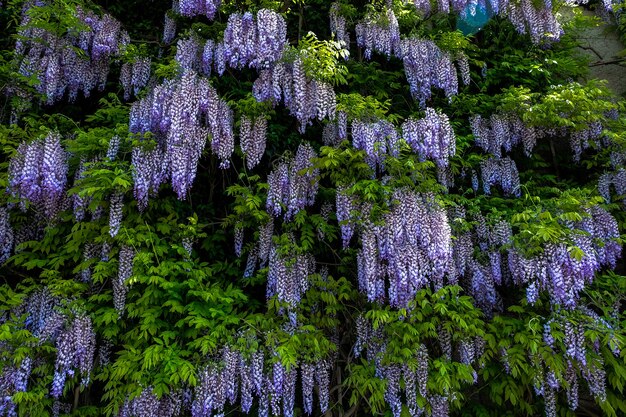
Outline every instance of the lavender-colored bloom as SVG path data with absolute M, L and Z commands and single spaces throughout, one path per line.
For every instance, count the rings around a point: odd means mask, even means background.
M 170 44 L 176 36 L 176 23 L 174 19 L 170 15 L 166 13 L 164 22 L 163 37 L 162 41 L 166 44 Z
M 118 233 L 120 229 L 122 219 L 123 199 L 123 192 L 117 191 L 111 195 L 110 200 L 110 206 L 109 229 L 109 233 L 111 237 L 115 237 Z
M 14 235 L 13 230 L 10 223 L 10 218 L 8 210 L 4 207 L 0 207 L 0 264 L 4 263 L 10 257 L 13 247 L 14 239 Z
M 424 119 L 408 119 L 402 126 L 403 137 L 415 152 L 419 155 L 421 160 L 429 159 L 433 159 L 439 167 L 447 167 L 449 163 L 449 158 L 455 155 L 456 149 L 456 139 L 448 118 L 445 114 L 438 112 L 431 108 L 426 108 Z

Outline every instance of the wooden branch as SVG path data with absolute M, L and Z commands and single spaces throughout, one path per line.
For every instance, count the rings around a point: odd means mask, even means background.
M 599 61 L 589 64 L 589 67 L 601 66 L 606 65 L 618 64 L 623 62 L 626 61 L 626 57 L 622 57 L 624 58 L 620 58 L 608 61 Z

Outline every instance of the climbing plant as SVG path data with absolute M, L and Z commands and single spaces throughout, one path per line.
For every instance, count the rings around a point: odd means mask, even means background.
M 0 416 L 88 416 L 153 417 L 238 415 L 281 416 L 557 416 L 626 414 L 625 312 L 626 282 L 622 255 L 626 197 L 625 105 L 600 81 L 587 79 L 586 62 L 576 51 L 576 31 L 585 23 L 575 4 L 546 1 L 489 0 L 287 1 L 177 0 L 173 2 L 62 0 L 13 0 L 0 3 L 0 142 L 0 186 L 5 190 L 0 201 Z

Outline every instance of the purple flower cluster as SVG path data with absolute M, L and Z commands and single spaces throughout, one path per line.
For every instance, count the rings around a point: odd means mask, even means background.
M 491 195 L 491 187 L 499 184 L 505 195 L 512 195 L 517 197 L 521 197 L 519 174 L 515 162 L 508 156 L 503 158 L 490 158 L 482 160 L 480 164 L 483 187 L 484 194 Z
M 433 11 L 430 1 L 426 0 L 413 0 L 413 3 L 417 10 L 421 12 L 425 16 L 438 12 L 443 13 L 449 13 L 452 11 L 461 14 L 466 8 L 469 2 L 468 0 L 438 0 L 436 3 L 436 10 Z M 479 0 L 474 6 L 476 7 L 479 3 L 485 4 L 484 0 Z M 495 3 L 499 3 L 496 1 L 490 1 L 491 4 Z
M 131 63 L 124 63 L 121 68 L 120 75 L 120 82 L 124 91 L 124 99 L 129 100 L 132 91 L 136 96 L 142 88 L 146 86 L 150 77 L 151 69 L 151 61 L 150 57 L 138 57 Z
M 96 344 L 96 340 L 91 320 L 88 316 L 78 315 L 74 319 L 60 334 L 56 341 L 57 355 L 54 375 L 52 384 L 51 393 L 53 397 L 58 399 L 62 394 L 66 379 L 68 376 L 72 377 L 77 369 L 83 379 L 81 383 L 83 386 L 88 384 L 93 366 Z
M 176 35 L 176 22 L 167 12 L 164 19 L 163 39 L 162 40 L 164 44 L 170 44 L 174 39 Z
M 36 337 L 42 341 L 55 340 L 64 325 L 65 317 L 54 309 L 59 304 L 59 300 L 51 294 L 47 288 L 31 293 L 25 302 L 27 317 L 25 324 L 27 329 Z
M 421 160 L 431 159 L 435 161 L 438 167 L 447 167 L 449 164 L 449 158 L 455 155 L 456 149 L 456 138 L 447 116 L 443 113 L 430 108 L 426 108 L 424 118 L 416 120 L 410 117 L 402 126 L 402 134 L 404 139 L 419 156 Z
M 606 172 L 601 175 L 598 182 L 598 193 L 605 199 L 607 203 L 611 202 L 610 186 L 613 185 L 618 196 L 626 196 L 626 171 L 625 169 L 621 168 L 613 172 Z M 626 206 L 626 197 L 621 201 Z
M 330 26 L 330 30 L 333 35 L 334 33 L 335 40 L 343 43 L 345 47 L 349 49 L 350 43 L 350 39 L 349 34 L 346 30 L 346 21 L 344 16 L 339 13 L 339 3 L 335 2 L 331 4 L 329 12 Z
M 54 218 L 62 209 L 67 179 L 67 155 L 61 145 L 61 136 L 55 132 L 49 132 L 44 140 L 36 140 L 20 144 L 15 155 L 9 163 L 9 191 L 12 195 L 21 199 L 24 208 L 26 200 L 42 209 L 48 218 Z
M 180 78 L 166 81 L 155 88 L 148 96 L 134 103 L 131 109 L 129 130 L 133 133 L 145 133 L 150 132 L 157 137 L 157 144 L 154 149 L 134 148 L 132 161 L 134 167 L 135 195 L 141 209 L 146 207 L 149 194 L 157 191 L 160 184 L 171 178 L 173 188 L 181 200 L 185 198 L 194 181 L 198 163 L 207 139 L 211 135 L 211 148 L 221 161 L 220 167 L 227 168 L 230 164 L 229 159 L 234 149 L 233 114 L 227 103 L 219 97 L 206 78 L 199 77 L 195 71 L 186 70 Z
M 542 136 L 538 130 L 523 123 L 521 119 L 516 115 L 512 113 L 493 113 L 489 119 L 484 118 L 479 115 L 473 116 L 470 120 L 470 124 L 475 140 L 477 146 L 490 153 L 497 158 L 502 157 L 502 148 L 506 152 L 511 152 L 512 148 L 521 143 L 523 147 L 525 155 L 531 158 L 533 149 L 536 144 L 538 138 Z
M 0 264 L 3 264 L 10 256 L 13 248 L 14 238 L 14 234 L 13 229 L 10 223 L 10 218 L 9 211 L 4 207 L 0 207 Z
M 217 11 L 221 4 L 221 0 L 175 0 L 172 9 L 186 17 L 193 17 L 199 15 L 205 15 L 210 21 L 214 18 Z
M 249 357 L 244 357 L 240 352 L 224 346 L 219 360 L 209 364 L 201 371 L 191 407 L 191 416 L 196 417 L 211 415 L 221 415 L 227 402 L 232 405 L 239 399 L 242 410 L 246 413 L 250 412 L 255 396 L 259 402 L 259 417 L 268 416 L 271 407 L 272 414 L 294 417 L 298 369 L 300 369 L 305 414 L 311 415 L 313 410 L 313 393 L 316 385 L 319 398 L 320 408 L 323 414 L 327 409 L 330 379 L 330 361 L 321 359 L 316 362 L 304 363 L 287 370 L 276 353 L 272 355 L 271 361 L 266 361 L 262 352 L 256 351 Z
M 614 267 L 621 253 L 621 247 L 617 241 L 619 235 L 617 222 L 611 214 L 599 206 L 594 206 L 583 211 L 584 219 L 573 225 L 574 229 L 569 237 L 574 245 L 582 250 L 584 254 L 582 258 L 578 259 L 568 251 L 569 243 L 551 244 L 546 245 L 544 253 L 533 258 L 526 258 L 514 249 L 509 251 L 508 264 L 514 283 L 527 284 L 534 286 L 539 290 L 547 290 L 553 303 L 570 308 L 576 307 L 579 296 L 586 284 L 590 284 L 593 280 L 596 272 L 605 266 Z M 529 302 L 533 303 L 537 300 L 529 296 Z
M 436 288 L 441 288 L 444 284 L 444 276 L 453 269 L 451 233 L 446 214 L 431 195 L 421 195 L 405 190 L 397 190 L 394 195 L 395 203 L 384 219 L 384 225 L 366 225 L 361 233 L 362 246 L 357 256 L 358 276 L 359 288 L 366 293 L 369 301 L 382 301 L 386 299 L 385 290 L 385 278 L 389 279 L 388 294 L 389 304 L 395 307 L 405 308 L 419 290 L 432 284 Z
M 583 151 L 589 147 L 590 140 L 596 140 L 600 138 L 602 134 L 603 127 L 600 122 L 592 122 L 589 126 L 583 129 L 571 131 L 569 140 L 573 155 L 573 159 L 575 163 L 579 163 Z
M 265 151 L 266 146 L 267 126 L 267 119 L 263 116 L 259 116 L 253 122 L 245 115 L 241 117 L 240 128 L 240 142 L 242 151 L 246 158 L 246 165 L 249 170 L 253 169 L 260 161 Z
M 392 9 L 388 8 L 385 14 L 375 15 L 371 15 L 361 22 L 357 23 L 355 27 L 357 45 L 364 49 L 364 58 L 371 59 L 372 50 L 385 55 L 389 58 L 392 56 L 402 56 L 399 25 L 396 17 Z
M 419 101 L 421 107 L 425 107 L 432 94 L 432 87 L 441 88 L 449 99 L 458 92 L 458 80 L 457 71 L 454 65 L 450 54 L 441 50 L 433 41 L 414 38 L 409 38 L 401 40 L 401 49 L 405 72 L 411 93 L 414 99 Z
M 308 253 L 303 254 L 295 253 L 283 254 L 281 250 L 276 245 L 272 244 L 270 248 L 269 261 L 269 269 L 267 277 L 267 297 L 270 298 L 276 295 L 279 301 L 284 302 L 293 307 L 298 305 L 304 292 L 309 288 L 309 282 L 308 277 L 315 273 L 316 265 L 315 257 Z
M 399 153 L 399 136 L 397 131 L 392 123 L 382 119 L 369 123 L 355 118 L 352 123 L 352 138 L 354 148 L 365 151 L 366 155 L 365 160 L 375 173 L 381 171 L 383 167 L 383 163 L 387 155 L 394 157 L 398 157 Z
M 111 59 L 119 54 L 120 46 L 130 43 L 128 36 L 121 28 L 121 23 L 108 14 L 101 16 L 77 7 L 75 15 L 89 30 L 81 31 L 78 35 L 68 32 L 60 37 L 42 28 L 30 25 L 30 16 L 25 12 L 19 32 L 21 38 L 16 43 L 16 55 L 21 58 L 19 71 L 22 75 L 29 76 L 34 75 L 40 80 L 36 90 L 46 97 L 46 104 L 53 104 L 61 100 L 67 91 L 70 102 L 74 101 L 81 90 L 87 97 L 95 87 L 103 90 L 107 78 Z
M 311 146 L 307 143 L 299 145 L 295 158 L 281 162 L 268 176 L 268 181 L 269 187 L 267 199 L 267 211 L 274 217 L 279 217 L 285 209 L 285 220 L 290 221 L 296 213 L 308 206 L 314 204 L 318 188 L 318 171 L 313 165 L 313 160 L 317 155 Z
M 293 63 L 287 63 L 279 62 L 269 68 L 261 70 L 253 85 L 253 94 L 258 101 L 268 101 L 274 104 L 278 104 L 282 101 L 299 122 L 299 129 L 302 134 L 308 125 L 315 119 L 322 121 L 325 118 L 334 119 L 336 111 L 336 96 L 334 90 L 330 84 L 317 80 L 307 78 L 301 57 L 297 57 Z
M 288 45 L 286 22 L 280 14 L 268 9 L 262 9 L 257 12 L 256 18 L 252 13 L 247 12 L 243 14 L 235 13 L 230 15 L 224 34 L 223 41 L 217 43 L 209 38 L 203 45 L 200 39 L 194 36 L 184 39 L 180 39 L 177 44 L 176 61 L 183 70 L 190 69 L 207 75 L 211 74 L 213 67 L 218 74 L 222 75 L 227 66 L 237 69 L 241 69 L 247 67 L 259 69 L 268 68 L 281 59 L 285 49 Z
M 180 415 L 183 403 L 183 398 L 181 392 L 173 392 L 163 396 L 159 399 L 153 392 L 152 388 L 148 387 L 143 389 L 139 395 L 131 399 L 126 400 L 118 413 L 116 417 L 174 417 Z
M 113 296 L 114 306 L 120 317 L 123 315 L 126 301 L 126 295 L 128 290 L 126 286 L 126 282 L 133 272 L 133 267 L 134 259 L 136 254 L 134 249 L 124 244 L 120 249 L 119 253 L 118 268 L 118 276 L 113 282 Z
M 120 229 L 122 218 L 123 201 L 124 193 L 120 191 L 115 191 L 110 198 L 110 205 L 109 228 L 109 233 L 111 237 L 115 237 L 118 233 Z
M 511 2 L 505 0 L 500 3 L 501 14 L 506 15 L 518 32 L 522 34 L 529 34 L 533 43 L 538 44 L 544 42 L 553 42 L 558 40 L 563 32 L 561 27 L 553 13 L 550 2 L 542 2 L 539 9 L 535 8 L 531 0 L 522 0 L 518 3 Z

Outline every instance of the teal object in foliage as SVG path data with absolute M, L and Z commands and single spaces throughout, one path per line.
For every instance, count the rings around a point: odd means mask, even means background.
M 459 16 L 457 20 L 457 29 L 461 31 L 465 35 L 470 35 L 476 33 L 486 25 L 493 15 L 492 8 L 481 2 L 478 4 L 468 4 L 461 14 Z

